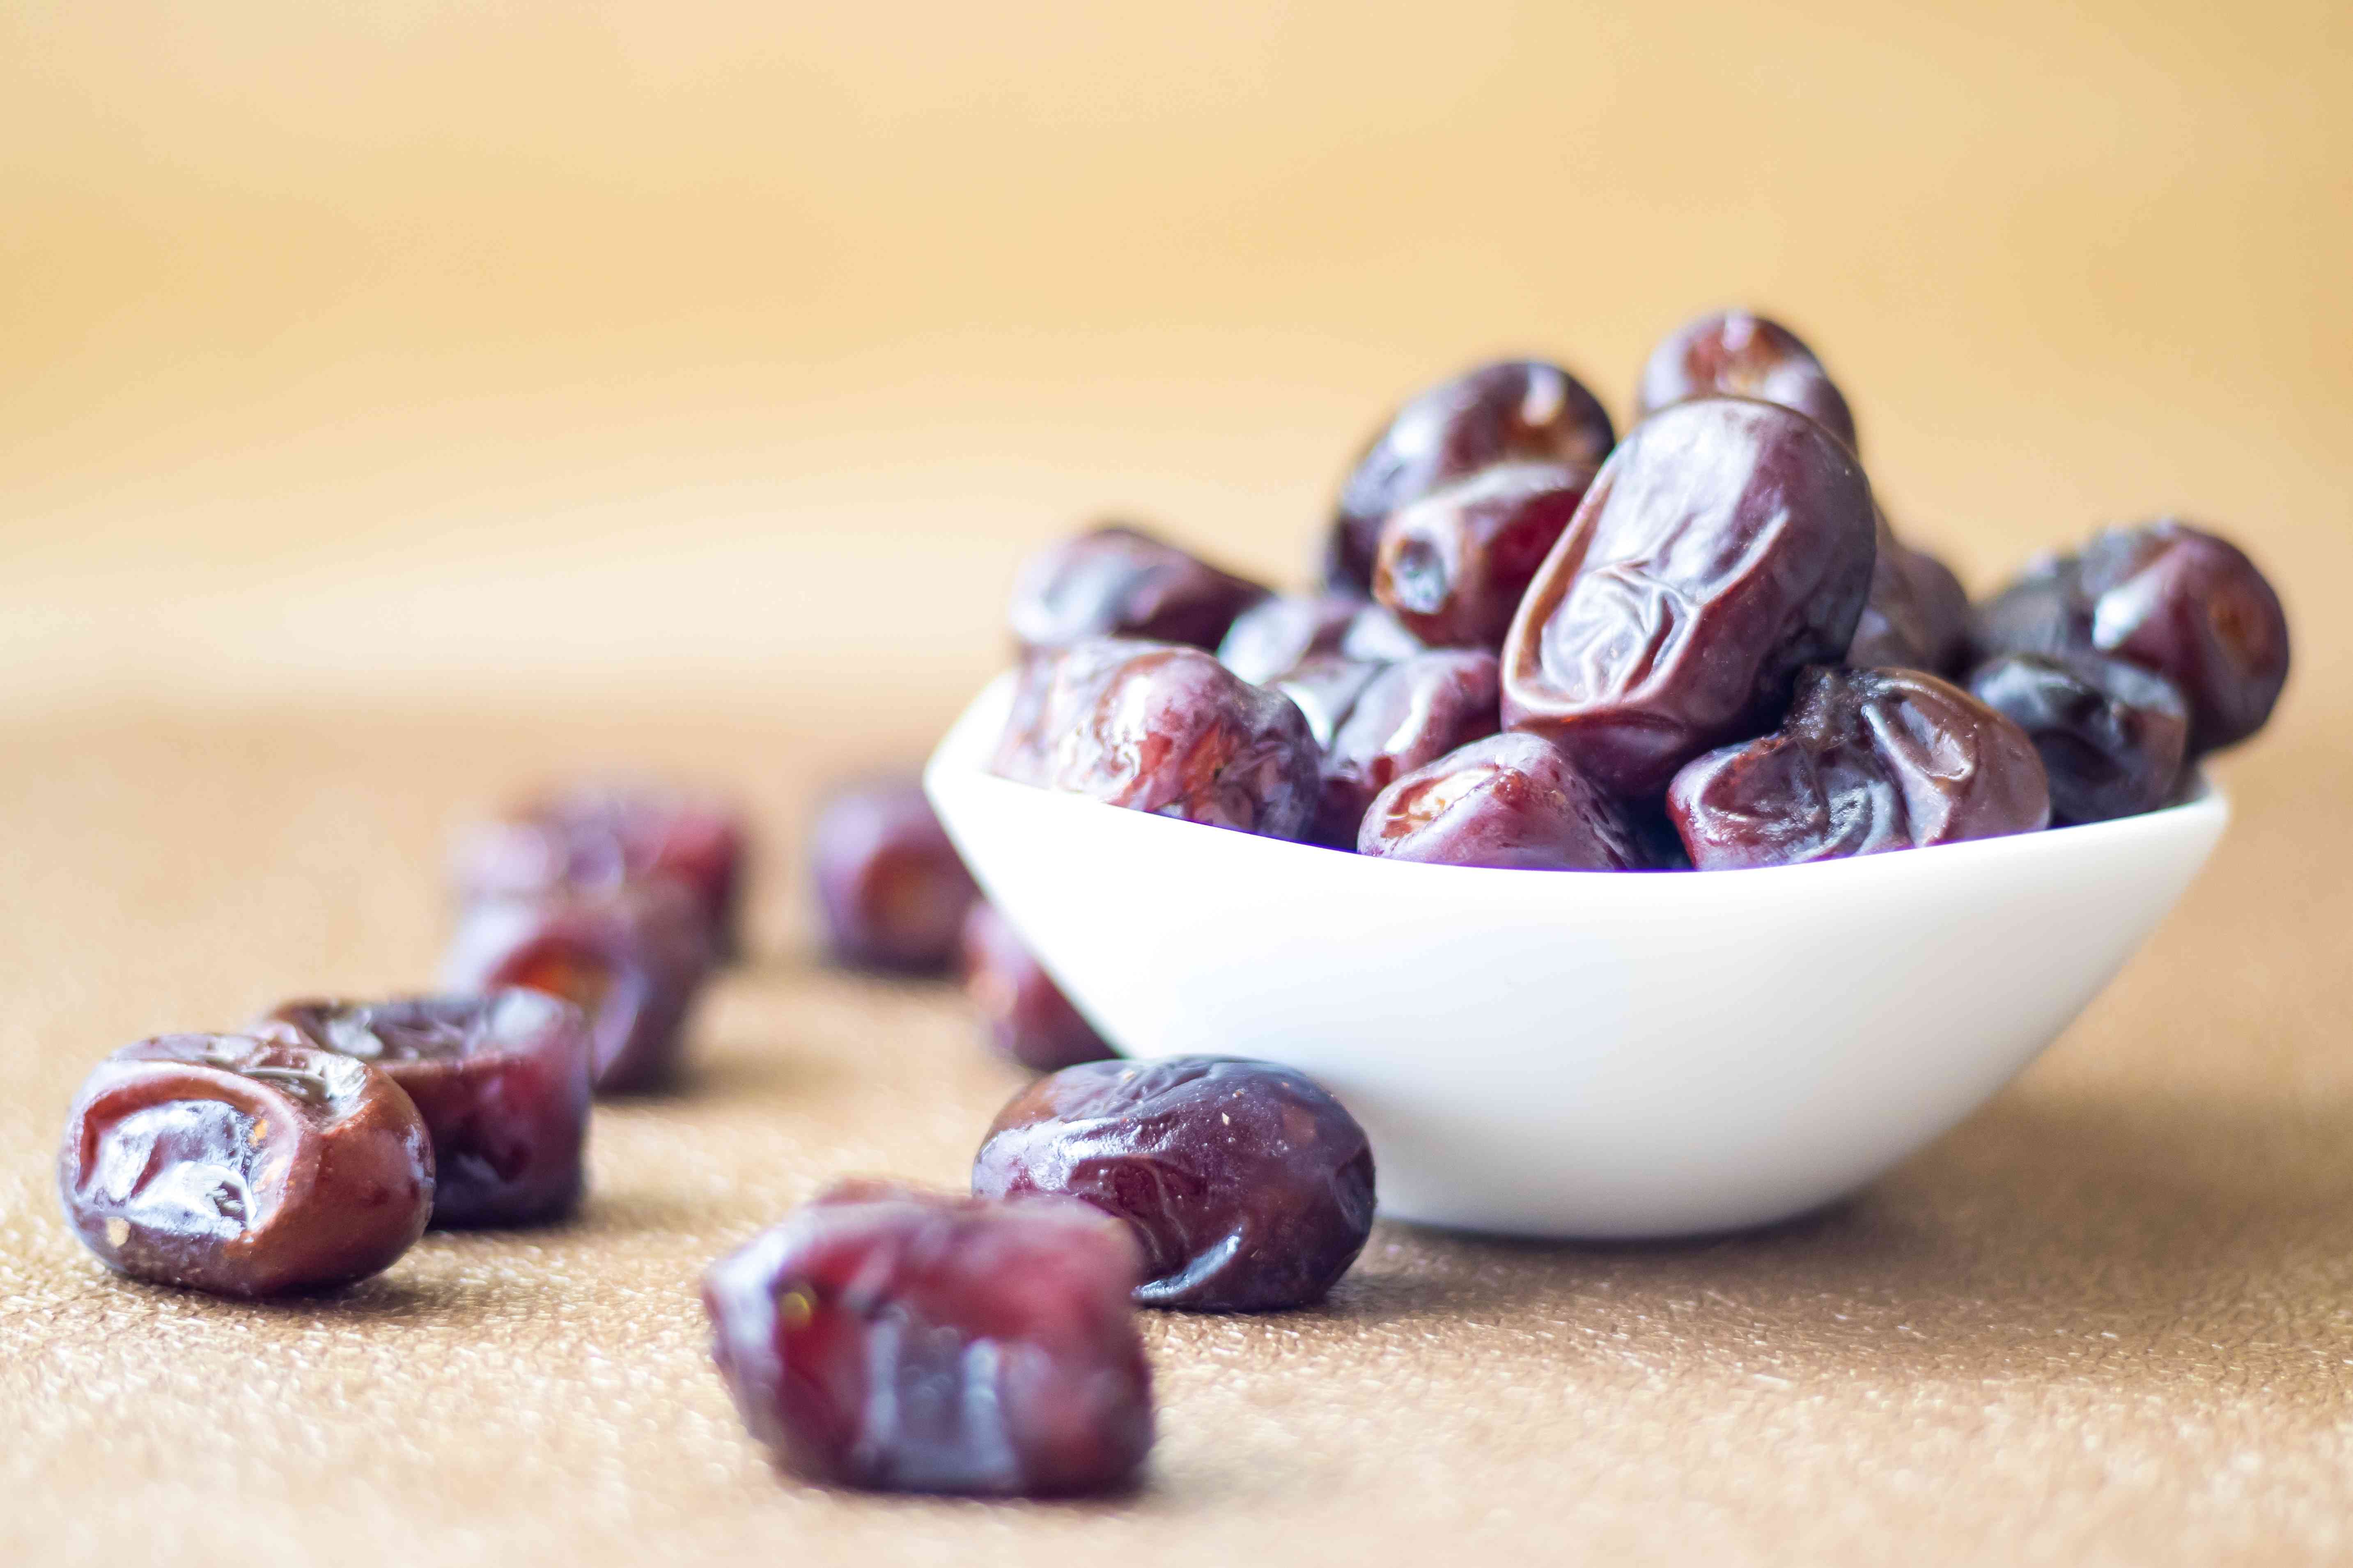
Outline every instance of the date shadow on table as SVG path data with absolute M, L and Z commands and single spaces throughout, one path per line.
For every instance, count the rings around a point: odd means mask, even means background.
M 2116 1100 L 2047 1094 L 2007 1096 L 1900 1170 L 1849 1202 L 1775 1228 L 1677 1242 L 1643 1244 L 1537 1243 L 1385 1224 L 1322 1311 L 1343 1323 L 1525 1317 L 1570 1323 L 1602 1313 L 1662 1331 L 1741 1340 L 1782 1328 L 1816 1350 L 1917 1365 L 1956 1347 L 2033 1338 L 2210 1342 L 2246 1332 L 2230 1321 L 2251 1302 L 2333 1301 L 2342 1294 L 2346 1224 L 2353 1215 L 2353 1101 Z

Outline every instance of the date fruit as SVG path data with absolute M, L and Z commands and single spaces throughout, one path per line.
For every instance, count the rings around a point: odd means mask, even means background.
M 1343 486 L 1325 552 L 1324 583 L 1329 589 L 1369 593 L 1381 528 L 1390 514 L 1442 485 L 1499 462 L 1513 460 L 1547 461 L 1590 473 L 1609 453 L 1616 437 L 1610 419 L 1595 396 L 1568 372 L 1548 363 L 1515 360 L 1485 364 L 1424 391 L 1404 405 L 1363 453 Z
M 962 941 L 964 990 L 979 1012 L 992 1046 L 1004 1057 L 1032 1070 L 1050 1072 L 1080 1063 L 1109 1058 L 1115 1053 L 1078 1012 L 995 907 L 985 900 L 976 903 L 965 920 Z
M 1857 449 L 1856 431 L 1849 405 L 1817 357 L 1797 335 L 1778 322 L 1738 309 L 1710 313 L 1689 322 L 1658 345 L 1644 368 L 1638 392 L 1638 411 L 1645 416 L 1667 406 L 1704 396 L 1736 395 L 1776 404 L 1806 415 L 1821 425 L 1851 449 Z
M 1042 1079 L 1010 1100 L 993 1124 L 975 1161 L 973 1190 L 985 1198 L 1045 1194 L 1078 1199 L 1127 1222 L 1142 1244 L 1145 1262 L 1134 1300 L 1148 1306 L 1251 1312 L 1301 1307 L 1321 1300 L 1360 1253 L 1374 1216 L 1374 1164 L 1366 1135 L 1343 1106 L 1312 1079 L 1288 1068 L 1241 1059 L 1194 1057 L 1142 1063 L 1113 1061 L 1074 1066 Z
M 439 1227 L 533 1225 L 558 1219 L 573 1209 L 584 1187 L 583 1160 L 592 1097 L 592 1042 L 586 1016 L 572 1004 L 538 991 L 509 988 L 480 995 L 416 997 L 374 1002 L 301 1000 L 286 1003 L 251 1027 L 255 1036 L 333 1052 L 373 1066 L 406 1091 L 424 1120 L 431 1141 L 437 1176 L 431 1224 Z
M 78 1237 L 111 1268 L 137 1279 L 254 1299 L 340 1287 L 381 1272 L 424 1233 L 435 1197 L 434 1157 L 426 1127 L 410 1098 L 385 1076 L 353 1058 L 298 1045 L 232 1035 L 165 1035 L 117 1051 L 90 1073 L 72 1106 L 60 1148 L 57 1174 L 66 1216 Z
M 1678 773 L 1667 795 L 1667 807 L 1694 866 L 1701 870 L 1779 865 L 1877 853 L 2040 830 L 2051 820 L 2050 793 L 2042 762 L 2027 734 L 2014 721 L 1936 676 L 1915 669 L 1816 668 L 1806 671 L 1786 721 L 1776 734 L 1707 753 Z
M 1267 683 L 1267 689 L 1289 698 L 1300 710 L 1318 747 L 1329 745 L 1336 730 L 1349 715 L 1364 690 L 1388 666 L 1377 663 L 1356 660 L 1336 653 L 1311 655 L 1283 675 Z
M 1353 850 L 1364 816 L 1376 796 L 1399 775 L 1419 769 L 1469 742 L 1494 734 L 1499 727 L 1499 664 L 1493 654 L 1474 649 L 1435 649 L 1383 668 L 1364 688 L 1325 747 L 1322 763 L 1321 795 L 1313 842 Z
M 682 887 L 656 880 L 608 888 L 560 889 L 539 897 L 483 900 L 464 910 L 442 963 L 440 987 L 451 994 L 484 994 L 509 987 L 527 987 L 574 1004 L 589 1020 L 595 1087 L 599 1093 L 643 1092 L 666 1087 L 674 1078 L 682 1054 L 687 1020 L 710 968 L 710 953 L 699 909 Z
M 1292 699 L 1244 682 L 1208 654 L 1186 647 L 1122 639 L 1096 639 L 1027 661 L 991 771 L 1018 782 L 1078 794 L 1118 806 L 1283 839 L 1298 839 L 1310 828 L 1317 797 L 1319 751 L 1306 718 Z
M 970 876 L 915 779 L 879 781 L 840 789 L 825 804 L 813 826 L 810 852 L 821 920 L 828 950 L 835 962 L 855 967 L 917 973 L 942 973 L 952 963 L 965 915 L 979 896 Z
M 1049 547 L 1029 558 L 1018 577 L 1008 614 L 1013 635 L 1024 651 L 1062 647 L 1084 638 L 1102 636 L 1131 637 L 1215 649 L 1241 613 L 1268 595 L 1266 588 L 1217 569 L 1138 529 L 1109 523 Z
M 1905 545 L 1881 517 L 1878 523 L 1877 548 L 1869 595 L 1843 662 L 1853 668 L 1911 668 L 1951 678 L 1966 660 L 1969 634 L 1969 603 L 1965 589 L 1948 567 L 1931 553 Z
M 1563 752 L 1538 736 L 1514 731 L 1471 742 L 1393 782 L 1373 801 L 1361 821 L 1356 847 L 1364 855 L 1436 864 L 1548 870 L 1628 870 L 1645 865 L 1633 823 L 1622 807 L 1596 786 Z
M 1138 1253 L 1128 1230 L 1079 1202 L 1045 1197 L 999 1204 L 862 1182 L 846 1184 L 804 1207 L 706 1271 L 703 1289 L 717 1367 L 750 1431 L 789 1469 L 812 1479 L 863 1489 L 987 1495 L 1056 1495 L 1108 1489 L 1129 1479 L 1144 1460 L 1155 1436 L 1150 1373 L 1129 1296 L 1138 1276 Z
M 1263 685 L 1285 674 L 1313 655 L 1337 654 L 1345 638 L 1369 602 L 1360 597 L 1341 593 L 1306 595 L 1275 595 L 1261 601 L 1239 616 L 1217 650 L 1219 660 L 1243 680 Z
M 1594 476 L 1594 469 L 1517 461 L 1493 466 L 1418 500 L 1394 512 L 1381 528 L 1372 584 L 1375 595 L 1416 637 L 1433 647 L 1499 647 L 1529 583 L 1574 514 Z
M 2016 722 L 2032 741 L 2048 773 L 2053 822 L 2066 824 L 2103 821 L 2153 810 L 2168 802 L 2182 773 L 2188 733 L 2188 710 L 2178 689 L 2167 679 L 2123 660 L 2084 654 L 2060 659 L 2041 655 L 2011 655 L 1982 664 L 1969 678 L 1971 694 Z
M 2247 739 L 2267 722 L 2289 671 L 2291 645 L 2283 605 L 2272 585 L 2242 551 L 2216 535 L 2169 518 L 2137 528 L 2105 530 L 2077 557 L 2047 557 L 2030 567 L 2021 581 L 1978 611 L 1975 631 L 1980 653 L 2104 654 L 2126 659 L 2171 680 L 2189 705 L 2189 755 L 2194 758 Z
M 1662 409 L 1636 427 L 1604 466 L 1528 591 L 1503 649 L 1503 721 L 1556 742 L 1594 783 L 1629 800 L 1655 796 L 1682 764 L 1707 749 L 1757 733 L 1779 721 L 1800 668 L 1839 660 L 1852 642 L 1873 573 L 1876 513 L 1868 484 L 1852 452 L 1813 421 L 1770 403 L 1705 397 Z

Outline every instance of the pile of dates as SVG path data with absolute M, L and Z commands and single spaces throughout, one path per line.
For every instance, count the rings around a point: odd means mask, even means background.
M 1893 529 L 1864 473 L 1851 404 L 1808 346 L 1780 324 L 1740 310 L 1694 320 L 1659 345 L 1641 375 L 1635 425 L 1621 437 L 1595 395 L 1562 367 L 1531 360 L 1486 364 L 1418 395 L 1374 437 L 1342 484 L 1314 594 L 1279 595 L 1132 526 L 1106 525 L 1048 549 L 1021 571 L 1009 615 L 1021 661 L 1013 710 L 991 764 L 1001 776 L 1166 816 L 1374 856 L 1466 866 L 1588 870 L 1711 869 L 1791 864 L 1989 837 L 2147 813 L 2179 797 L 2199 758 L 2252 736 L 2269 718 L 2289 670 L 2289 632 L 2277 594 L 2242 550 L 2176 519 L 2100 532 L 2075 554 L 2044 558 L 1990 600 L 1973 605 L 1952 571 Z

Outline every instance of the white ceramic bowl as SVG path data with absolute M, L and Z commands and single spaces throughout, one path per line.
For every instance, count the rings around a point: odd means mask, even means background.
M 1383 1212 L 1416 1222 L 1538 1237 L 1660 1237 L 1755 1226 L 1799 1215 L 1855 1191 L 1950 1128 L 2031 1061 L 2075 1017 L 2175 904 L 2218 841 L 2229 812 L 2219 791 L 2142 817 L 2026 836 L 1798 867 L 1686 875 L 1493 870 L 1383 861 L 1149 816 L 996 778 L 984 771 L 1011 696 L 1009 678 L 984 691 L 940 745 L 925 773 L 928 794 L 977 879 L 1082 1012 L 1126 1055 L 1231 1054 L 1290 1064 L 1329 1087 L 1369 1130 Z

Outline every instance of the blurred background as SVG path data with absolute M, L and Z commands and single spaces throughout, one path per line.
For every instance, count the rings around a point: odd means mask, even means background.
M 1498 351 L 1558 355 L 1622 414 L 1648 345 L 1699 308 L 1742 300 L 1784 316 L 1814 342 L 1857 405 L 1866 461 L 1894 517 L 1984 589 L 2036 547 L 2173 508 L 2232 531 L 2281 580 L 2302 638 L 2285 718 L 2309 737 L 2342 709 L 2352 639 L 2330 615 L 2332 584 L 2353 582 L 2353 291 L 2346 288 L 2353 8 L 2339 3 L 1980 0 L 1968 5 L 1344 4 L 772 5 L 647 0 L 243 0 L 209 5 L 15 0 L 0 10 L 0 713 L 128 704 L 617 705 L 741 699 L 811 722 L 937 724 L 1001 657 L 1001 595 L 1022 551 L 1097 512 L 1130 512 L 1246 571 L 1303 579 L 1337 476 L 1385 410 L 1419 384 Z

